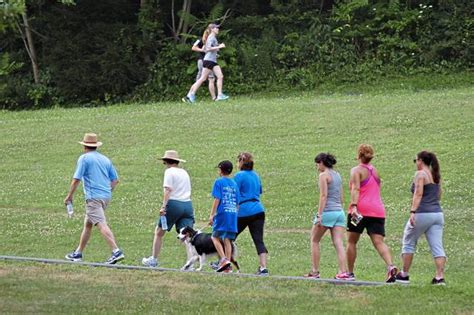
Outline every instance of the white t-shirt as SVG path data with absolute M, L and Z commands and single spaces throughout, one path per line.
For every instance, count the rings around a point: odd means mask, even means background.
M 170 167 L 165 170 L 164 177 L 163 188 L 167 187 L 171 189 L 170 195 L 169 199 L 173 200 L 184 201 L 191 201 L 191 187 L 190 178 L 188 174 L 184 169 L 176 167 Z

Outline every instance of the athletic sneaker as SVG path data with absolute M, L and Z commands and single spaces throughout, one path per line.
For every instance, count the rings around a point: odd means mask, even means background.
M 440 285 L 445 286 L 446 284 L 445 280 L 444 279 L 444 278 L 439 279 L 433 278 L 431 282 L 431 284 L 436 285 Z
M 388 267 L 388 269 L 385 282 L 388 283 L 392 283 L 396 281 L 396 276 L 398 272 L 398 268 L 395 266 L 392 265 Z
M 157 259 L 152 256 L 148 257 L 146 257 L 142 259 L 142 264 L 145 266 L 149 267 L 153 267 L 153 268 L 158 266 L 158 264 Z
M 221 272 L 225 270 L 229 267 L 230 267 L 231 264 L 229 260 L 225 258 L 223 259 L 222 259 L 217 270 L 215 271 L 217 272 Z
M 231 265 L 230 264 L 227 268 L 222 271 L 222 273 L 232 273 L 233 271 L 233 269 Z
M 215 101 L 221 101 L 226 100 L 230 97 L 229 96 L 224 94 L 219 94 L 221 95 L 218 95 Z
M 343 273 L 339 273 L 335 275 L 335 279 L 340 280 L 344 280 L 349 281 L 351 280 L 347 272 L 341 272 Z
M 314 279 L 319 279 L 320 277 L 320 273 L 318 272 L 309 272 L 309 273 L 304 275 L 304 277 Z
M 66 259 L 72 261 L 76 262 L 78 261 L 82 261 L 82 254 L 81 252 L 73 251 L 65 256 Z
M 106 264 L 114 264 L 118 262 L 119 261 L 123 260 L 125 257 L 122 251 L 122 250 L 118 249 L 115 253 L 113 251 L 111 257 L 109 257 L 105 263 Z
M 209 265 L 211 269 L 215 271 L 216 270 L 219 268 L 219 261 L 214 261 L 216 262 L 210 262 Z
M 257 271 L 256 275 L 261 276 L 268 276 L 269 274 L 269 272 L 267 268 L 263 268 L 259 267 Z
M 351 272 L 347 272 L 346 275 L 347 275 L 347 279 L 345 280 L 351 281 L 355 281 L 356 279 L 355 274 Z
M 190 103 L 195 103 L 195 95 L 187 94 L 189 95 L 187 95 L 183 98 L 182 99 L 183 102 Z
M 410 282 L 408 274 L 407 276 L 403 276 L 401 272 L 399 272 L 396 275 L 396 279 L 394 280 L 398 283 L 407 284 L 411 283 Z

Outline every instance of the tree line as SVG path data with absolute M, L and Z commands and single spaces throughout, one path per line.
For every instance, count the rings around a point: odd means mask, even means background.
M 222 0 L 100 0 L 0 0 L 0 109 L 25 109 L 55 106 L 87 105 L 92 106 L 124 101 L 153 101 L 177 99 L 185 94 L 194 78 L 196 55 L 190 49 L 193 42 L 200 37 L 207 24 L 213 22 L 223 24 L 219 38 L 228 47 L 221 51 L 219 62 L 226 75 L 225 89 L 232 95 L 260 91 L 294 89 L 312 89 L 324 82 L 368 82 L 384 76 L 423 73 L 471 71 L 474 62 L 474 2 L 467 0 Z

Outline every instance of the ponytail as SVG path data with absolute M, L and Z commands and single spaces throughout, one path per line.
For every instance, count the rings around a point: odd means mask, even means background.
M 203 44 L 206 44 L 207 39 L 210 33 L 209 27 L 208 29 L 207 27 L 202 36 L 202 40 Z
M 422 151 L 417 154 L 418 159 L 419 159 L 426 165 L 430 167 L 431 172 L 433 179 L 433 180 L 437 185 L 438 183 L 439 185 L 441 176 L 440 175 L 440 168 L 438 160 L 435 154 L 431 152 L 426 151 Z

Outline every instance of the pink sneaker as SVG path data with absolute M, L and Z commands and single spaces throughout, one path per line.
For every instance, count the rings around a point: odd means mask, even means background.
M 309 273 L 304 275 L 304 277 L 314 279 L 319 279 L 320 277 L 320 273 L 318 272 L 309 272 Z
M 355 278 L 351 277 L 350 276 L 347 272 L 344 272 L 336 274 L 335 279 L 340 280 L 353 281 L 354 279 Z

